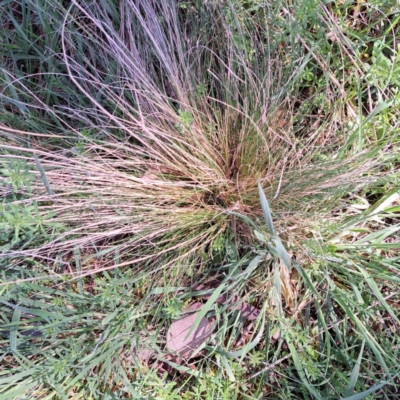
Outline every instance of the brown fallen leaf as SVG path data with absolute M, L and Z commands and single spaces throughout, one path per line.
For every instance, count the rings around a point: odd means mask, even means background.
M 183 317 L 173 322 L 170 327 L 167 333 L 167 348 L 179 354 L 182 359 L 189 359 L 194 357 L 199 346 L 203 344 L 211 335 L 212 329 L 212 323 L 205 318 L 202 318 L 194 331 L 186 338 L 187 335 L 194 323 L 199 313 L 195 312 Z M 191 310 L 198 310 L 203 304 L 199 302 L 195 302 L 188 308 Z
M 138 352 L 138 356 L 141 361 L 147 361 L 155 354 L 153 350 L 149 349 L 143 349 Z
M 180 364 L 183 359 L 187 360 L 197 356 L 196 350 L 211 336 L 213 321 L 206 318 L 202 318 L 195 330 L 188 335 L 198 315 L 198 312 L 193 312 L 173 322 L 170 327 L 167 333 L 167 340 L 166 347 L 169 351 L 173 351 L 177 355 L 167 355 L 167 357 L 173 357 L 175 363 Z M 229 299 L 227 294 L 222 294 L 214 301 L 220 304 L 228 302 L 231 303 L 229 309 L 241 312 L 242 316 L 252 322 L 256 320 L 260 313 L 258 309 L 245 302 L 239 304 L 235 304 L 237 297 Z M 219 282 L 213 282 L 206 285 L 201 284 L 194 287 L 196 291 L 212 290 L 218 287 Z M 204 304 L 200 302 L 194 302 L 188 309 L 188 311 L 195 311 L 200 309 Z M 201 297 L 207 300 L 212 294 L 206 294 Z M 252 325 L 251 323 L 247 330 L 251 330 Z M 244 334 L 242 340 L 245 340 L 246 334 Z
M 236 305 L 229 307 L 232 311 L 233 310 L 241 311 L 243 317 L 251 321 L 252 321 L 256 320 L 260 313 L 260 311 L 256 308 L 245 302 L 239 305 Z

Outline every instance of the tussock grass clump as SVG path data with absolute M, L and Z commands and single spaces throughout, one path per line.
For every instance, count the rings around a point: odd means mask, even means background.
M 377 14 L 375 5 L 324 4 L 311 0 L 292 2 L 174 0 L 72 1 L 23 0 L 0 5 L 0 268 L 0 363 L 0 398 L 21 398 L 31 392 L 35 398 L 160 398 L 164 399 L 241 398 L 328 399 L 364 397 L 373 392 L 391 395 L 398 389 L 398 276 L 399 160 L 396 156 L 399 140 L 396 40 L 399 18 L 391 7 Z M 208 334 L 190 359 L 181 360 L 168 345 L 170 331 L 183 324 L 179 318 L 196 305 L 187 321 L 195 321 L 183 342 L 195 336 L 196 323 Z
M 173 2 L 126 1 L 119 6 L 74 2 L 65 10 L 57 5 L 52 23 L 43 19 L 55 10 L 49 6 L 36 10 L 30 20 L 40 39 L 32 44 L 51 41 L 43 49 L 40 62 L 30 74 L 12 75 L 12 68 L 5 72 L 8 82 L 3 85 L 3 96 L 42 132 L 15 132 L 9 125 L 4 127 L 7 137 L 19 140 L 26 148 L 26 160 L 37 176 L 33 189 L 40 215 L 51 215 L 51 221 L 69 228 L 42 246 L 25 250 L 27 255 L 53 257 L 58 252 L 84 246 L 100 248 L 117 243 L 125 265 L 159 265 L 161 259 L 173 260 L 189 256 L 199 261 L 198 254 L 211 251 L 213 242 L 231 229 L 238 240 L 252 241 L 251 233 L 239 220 L 235 222 L 228 210 L 255 218 L 260 212 L 256 183 L 260 181 L 277 212 L 287 212 L 281 224 L 282 231 L 294 223 L 292 213 L 296 213 L 297 224 L 303 228 L 301 210 L 315 200 L 326 201 L 329 191 L 355 184 L 368 166 L 341 159 L 337 150 L 345 143 L 342 115 L 346 110 L 338 95 L 326 91 L 324 102 L 331 104 L 330 113 L 315 117 L 306 135 L 295 122 L 298 107 L 296 93 L 300 77 L 312 54 L 303 48 L 286 46 L 287 39 L 273 29 L 274 12 L 267 10 L 254 16 L 235 4 L 226 5 L 191 3 L 184 7 Z M 8 19 L 18 12 L 9 9 Z M 13 157 L 6 146 L 6 158 Z

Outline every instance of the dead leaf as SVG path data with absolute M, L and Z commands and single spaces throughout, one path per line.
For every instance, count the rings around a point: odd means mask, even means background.
M 256 308 L 245 302 L 241 304 L 229 307 L 232 310 L 236 310 L 241 311 L 243 317 L 251 321 L 252 321 L 256 320 L 260 313 L 260 311 Z
M 186 338 L 187 335 L 190 329 L 193 325 L 199 313 L 194 312 L 177 320 L 172 323 L 167 333 L 167 347 L 169 350 L 177 352 L 182 358 L 187 359 L 194 357 L 199 346 L 203 344 L 211 335 L 211 325 L 213 324 L 203 317 L 194 331 Z M 190 306 L 191 311 L 198 309 L 203 305 L 199 301 Z
M 141 361 L 147 361 L 154 355 L 154 351 L 149 349 L 141 349 L 143 350 L 139 351 L 138 356 Z
M 280 269 L 279 271 L 280 275 L 281 287 L 281 292 L 286 304 L 289 308 L 292 313 L 294 312 L 294 305 L 295 295 L 293 290 L 293 286 L 294 282 L 290 279 L 290 274 L 286 266 L 280 265 Z
M 281 335 L 281 333 L 280 329 L 277 328 L 273 330 L 272 333 L 270 340 L 270 341 L 272 344 L 276 343 L 279 339 Z

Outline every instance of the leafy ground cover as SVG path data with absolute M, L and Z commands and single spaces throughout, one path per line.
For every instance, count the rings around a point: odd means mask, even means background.
M 325 399 L 398 398 L 399 388 L 399 188 L 400 14 L 394 2 L 241 1 L 39 1 L 22 0 L 0 2 L 1 37 L 0 124 L 0 321 L 0 399 L 111 399 L 134 398 L 169 399 Z

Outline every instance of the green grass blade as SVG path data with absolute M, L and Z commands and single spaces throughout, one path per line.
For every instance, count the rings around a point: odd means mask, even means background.
M 274 230 L 272 217 L 269 205 L 267 199 L 263 190 L 261 186 L 260 182 L 258 182 L 258 186 L 259 196 L 265 220 L 267 224 L 271 236 L 275 236 L 275 232 Z
M 365 340 L 362 343 L 359 355 L 353 368 L 352 372 L 350 376 L 349 382 L 346 388 L 345 389 L 344 394 L 345 396 L 349 396 L 353 395 L 353 393 L 354 389 L 359 377 L 360 370 L 362 357 L 364 352 Z
M 389 305 L 385 299 L 375 280 L 361 267 L 356 266 L 363 276 L 364 276 L 365 280 L 375 296 L 386 310 L 397 323 L 400 324 L 400 321 L 397 315 L 394 311 Z
M 369 395 L 374 393 L 386 385 L 391 383 L 391 381 L 399 375 L 400 375 L 400 371 L 399 373 L 395 374 L 391 379 L 384 382 L 378 384 L 374 386 L 369 389 L 357 394 L 355 394 L 349 397 L 344 398 L 343 400 L 361 400 L 368 396 Z
M 196 318 L 192 326 L 185 337 L 185 341 L 189 337 L 192 332 L 196 329 L 200 322 L 211 309 L 216 300 L 222 292 L 226 287 L 226 282 L 222 282 L 215 290 L 214 292 L 207 301 L 201 309 Z
M 34 152 L 34 155 L 35 163 L 40 173 L 41 178 L 44 185 L 48 194 L 50 195 L 54 195 L 54 193 L 51 188 L 44 169 L 37 155 Z
M 248 353 L 250 351 L 256 347 L 258 345 L 262 338 L 264 333 L 265 325 L 265 309 L 262 313 L 262 318 L 260 330 L 258 332 L 255 338 L 247 344 L 241 349 L 237 351 L 233 352 L 228 352 L 227 351 L 226 356 L 232 358 L 240 357 L 240 361 L 238 362 L 242 362 L 244 358 Z
M 272 239 L 275 245 L 276 250 L 279 256 L 279 257 L 283 263 L 288 269 L 290 272 L 292 268 L 291 261 L 289 255 L 286 250 L 286 249 L 283 245 L 280 238 L 277 236 L 273 236 Z
M 334 289 L 332 292 L 334 300 L 338 303 L 346 314 L 355 324 L 358 328 L 360 332 L 363 336 L 366 342 L 366 343 L 373 352 L 381 364 L 382 367 L 389 376 L 390 374 L 390 370 L 387 365 L 383 356 L 384 351 L 364 325 L 360 320 L 353 312 L 347 304 L 346 300 L 342 296 L 338 294 L 338 290 Z
M 230 382 L 235 382 L 236 380 L 236 379 L 231 367 L 230 366 L 225 354 L 220 354 L 220 359 L 227 374 Z
M 13 353 L 17 352 L 18 343 L 17 340 L 17 334 L 22 313 L 22 309 L 16 308 L 15 307 L 12 319 L 12 325 L 10 329 L 10 338 L 9 336 L 11 350 Z
M 309 382 L 305 374 L 304 369 L 300 360 L 297 352 L 295 347 L 294 346 L 290 337 L 289 336 L 286 340 L 295 366 L 301 380 L 309 392 L 309 393 L 313 395 L 315 399 L 319 400 L 323 400 L 319 393 L 316 390 Z

